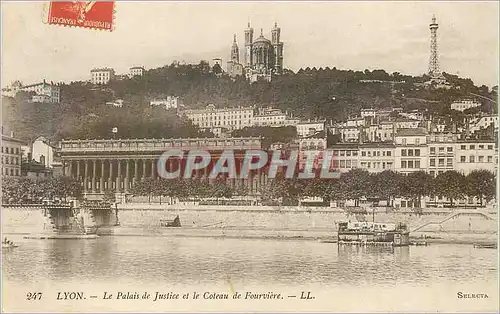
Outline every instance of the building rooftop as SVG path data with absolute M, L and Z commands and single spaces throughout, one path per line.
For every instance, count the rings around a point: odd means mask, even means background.
M 399 129 L 396 134 L 396 136 L 420 136 L 427 135 L 427 130 L 426 132 L 425 128 L 410 128 L 408 129 Z

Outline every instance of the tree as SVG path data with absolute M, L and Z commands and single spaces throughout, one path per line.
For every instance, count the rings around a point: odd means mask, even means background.
M 401 189 L 400 194 L 403 196 L 410 197 L 415 200 L 417 200 L 417 206 L 421 206 L 421 198 L 426 195 L 430 195 L 433 189 L 433 180 L 432 176 L 427 173 L 423 171 L 419 171 L 415 172 L 412 172 L 402 177 L 401 184 Z
M 477 197 L 480 201 L 480 206 L 483 206 L 483 198 L 487 201 L 491 200 L 495 195 L 495 190 L 496 186 L 495 181 L 495 174 L 487 170 L 474 170 L 466 176 L 466 183 L 465 192 L 467 196 L 472 197 Z
M 370 176 L 369 172 L 363 169 L 353 169 L 348 172 L 341 175 L 340 179 L 339 186 L 345 199 L 351 199 L 355 200 L 355 206 L 359 206 L 359 199 L 364 196 L 369 196 Z
M 466 182 L 465 180 L 465 176 L 457 171 L 451 170 L 438 175 L 434 180 L 434 191 L 437 196 L 449 198 L 450 202 L 450 206 L 453 207 L 453 200 L 462 198 L 464 195 L 466 190 L 465 187 Z
M 393 206 L 392 200 L 400 194 L 400 186 L 402 179 L 401 174 L 390 170 L 385 170 L 385 171 L 371 175 L 371 187 L 370 192 L 372 196 L 373 196 L 388 200 L 387 201 L 388 206 Z

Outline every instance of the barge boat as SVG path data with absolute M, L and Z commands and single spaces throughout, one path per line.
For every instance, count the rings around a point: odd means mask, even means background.
M 338 225 L 338 243 L 341 244 L 364 245 L 376 245 L 399 246 L 409 246 L 410 244 L 408 227 L 402 223 L 397 224 L 391 223 L 359 222 L 340 222 Z

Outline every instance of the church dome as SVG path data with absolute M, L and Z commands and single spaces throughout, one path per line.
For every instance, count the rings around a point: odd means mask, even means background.
M 267 39 L 261 35 L 260 37 L 256 39 L 253 43 L 254 45 L 258 46 L 262 45 L 263 46 L 271 45 L 271 41 Z

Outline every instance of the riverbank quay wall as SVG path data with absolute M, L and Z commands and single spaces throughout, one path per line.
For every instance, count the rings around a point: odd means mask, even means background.
M 351 214 L 344 210 L 336 208 L 277 207 L 265 206 L 186 206 L 147 204 L 122 204 L 117 206 L 116 216 L 121 228 L 125 227 L 149 230 L 162 230 L 169 229 L 160 226 L 160 219 L 172 219 L 179 216 L 183 228 L 204 229 L 216 229 L 251 230 L 258 233 L 259 230 L 280 230 L 315 231 L 327 234 L 336 232 L 336 224 L 340 221 L 372 221 L 374 215 L 376 222 L 406 223 L 410 231 L 421 232 L 453 232 L 476 233 L 496 233 L 498 228 L 496 209 L 484 210 L 460 209 L 423 212 L 425 214 L 417 214 L 411 211 L 389 212 L 384 209 L 378 209 L 375 213 L 359 214 Z M 2 208 L 2 225 L 4 233 L 33 233 L 42 232 L 46 218 L 41 208 Z M 116 217 L 110 217 L 114 223 Z

